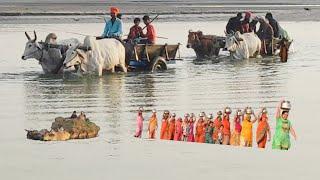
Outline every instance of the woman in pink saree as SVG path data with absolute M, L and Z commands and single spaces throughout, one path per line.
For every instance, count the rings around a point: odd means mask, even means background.
M 143 127 L 143 121 L 144 119 L 142 115 L 143 109 L 141 106 L 138 110 L 137 122 L 137 126 L 136 131 L 134 137 L 141 138 Z

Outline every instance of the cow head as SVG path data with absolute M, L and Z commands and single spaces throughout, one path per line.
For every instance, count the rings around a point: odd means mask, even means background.
M 231 51 L 235 51 L 237 46 L 239 45 L 240 41 L 244 41 L 243 40 L 241 36 L 240 32 L 236 31 L 238 32 L 234 33 L 233 32 L 229 34 L 225 33 L 226 34 L 225 47 L 227 50 Z
M 37 41 L 37 35 L 35 31 L 34 32 L 34 39 L 31 39 L 27 32 L 25 32 L 25 36 L 26 36 L 28 40 L 25 46 L 25 49 L 23 54 L 21 58 L 24 60 L 30 59 L 32 58 L 40 60 L 42 51 L 42 47 Z
M 66 53 L 66 57 L 64 61 L 64 68 L 69 68 L 73 66 L 78 66 L 82 64 L 85 60 L 86 56 L 86 54 L 84 50 L 79 49 L 79 46 L 76 46 L 69 48 Z
M 193 48 L 193 46 L 200 43 L 200 37 L 203 35 L 201 31 L 194 32 L 190 30 L 189 31 L 188 37 L 187 48 Z

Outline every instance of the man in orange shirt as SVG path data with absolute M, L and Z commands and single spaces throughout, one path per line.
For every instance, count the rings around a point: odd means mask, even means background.
M 145 24 L 147 29 L 147 33 L 146 34 L 142 34 L 142 37 L 147 38 L 146 40 L 140 42 L 147 44 L 155 44 L 156 42 L 156 32 L 154 27 L 151 23 L 150 17 L 147 15 L 146 14 L 143 18 L 143 20 Z

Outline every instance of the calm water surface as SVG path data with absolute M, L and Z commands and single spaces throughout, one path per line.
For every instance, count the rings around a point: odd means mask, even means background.
M 68 77 L 43 75 L 42 71 L 36 60 L 20 60 L 26 40 L 23 31 L 37 29 L 39 38 L 44 39 L 47 32 L 56 32 L 59 38 L 82 37 L 68 32 L 79 32 L 93 35 L 100 34 L 104 24 L 84 24 L 12 25 L 0 24 L 0 47 L 1 51 L 0 62 L 0 114 L 1 120 L 0 133 L 0 164 L 1 176 L 7 179 L 85 179 L 89 178 L 94 179 L 145 179 L 151 177 L 155 179 L 191 179 L 208 177 L 230 179 L 235 175 L 241 179 L 253 178 L 268 179 L 278 177 L 288 179 L 310 179 L 316 176 L 316 163 L 320 160 L 318 130 L 320 124 L 316 114 L 319 109 L 320 44 L 317 30 L 320 26 L 319 22 L 286 22 L 281 24 L 290 32 L 294 40 L 294 49 L 287 63 L 280 63 L 278 59 L 253 60 L 237 62 L 230 61 L 223 57 L 221 61 L 210 61 L 196 62 L 194 51 L 185 48 L 188 29 L 202 30 L 206 33 L 222 35 L 224 22 L 184 23 L 156 23 L 158 34 L 169 38 L 168 43 L 182 43 L 181 55 L 184 60 L 169 66 L 169 70 L 159 73 L 135 73 L 106 75 L 101 78 L 95 77 Z M 159 112 L 159 117 L 163 110 L 167 109 L 181 116 L 186 112 L 215 112 L 228 105 L 233 109 L 251 106 L 255 109 L 265 106 L 269 109 L 270 121 L 273 132 L 275 107 L 282 96 L 292 102 L 293 108 L 290 117 L 299 137 L 289 152 L 272 151 L 269 144 L 267 150 L 240 148 L 212 145 L 183 143 L 147 140 L 145 131 L 142 140 L 134 138 L 136 108 L 143 105 L 147 112 L 145 118 L 149 117 L 151 109 L 156 108 Z M 26 140 L 24 129 L 34 129 L 49 128 L 55 116 L 69 116 L 73 110 L 85 111 L 88 117 L 102 128 L 98 138 L 78 141 L 58 142 L 41 142 Z M 166 40 L 158 40 L 164 44 Z M 127 23 L 124 28 L 129 29 Z

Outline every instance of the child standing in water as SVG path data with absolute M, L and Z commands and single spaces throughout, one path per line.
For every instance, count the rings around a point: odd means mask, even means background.
M 205 143 L 213 144 L 213 138 L 212 140 L 213 131 L 214 127 L 213 129 L 213 123 L 211 115 L 208 119 L 209 119 L 208 123 L 206 124 L 205 133 Z
M 139 107 L 138 112 L 137 121 L 137 125 L 136 132 L 134 136 L 134 137 L 141 138 L 142 134 L 143 126 L 143 121 L 144 119 L 142 115 L 143 109 L 142 107 Z
M 157 131 L 158 126 L 156 112 L 155 108 L 152 112 L 152 115 L 149 121 L 149 128 L 148 126 L 149 138 L 151 139 L 155 139 L 156 129 Z
M 269 125 L 268 121 L 267 110 L 266 108 L 262 108 L 261 111 L 258 116 L 258 125 L 256 135 L 256 140 L 259 148 L 265 148 L 266 142 L 271 140 L 271 134 Z
M 217 142 L 216 140 L 215 144 L 222 144 L 223 142 L 223 132 L 224 126 L 221 124 L 218 131 L 217 138 Z
M 276 119 L 276 127 L 275 134 L 273 140 L 272 147 L 273 149 L 288 150 L 291 146 L 290 137 L 290 133 L 294 138 L 296 141 L 297 137 L 294 129 L 290 120 L 288 120 L 289 111 L 291 107 L 283 107 L 286 105 L 288 106 L 289 102 L 282 100 L 277 108 Z

